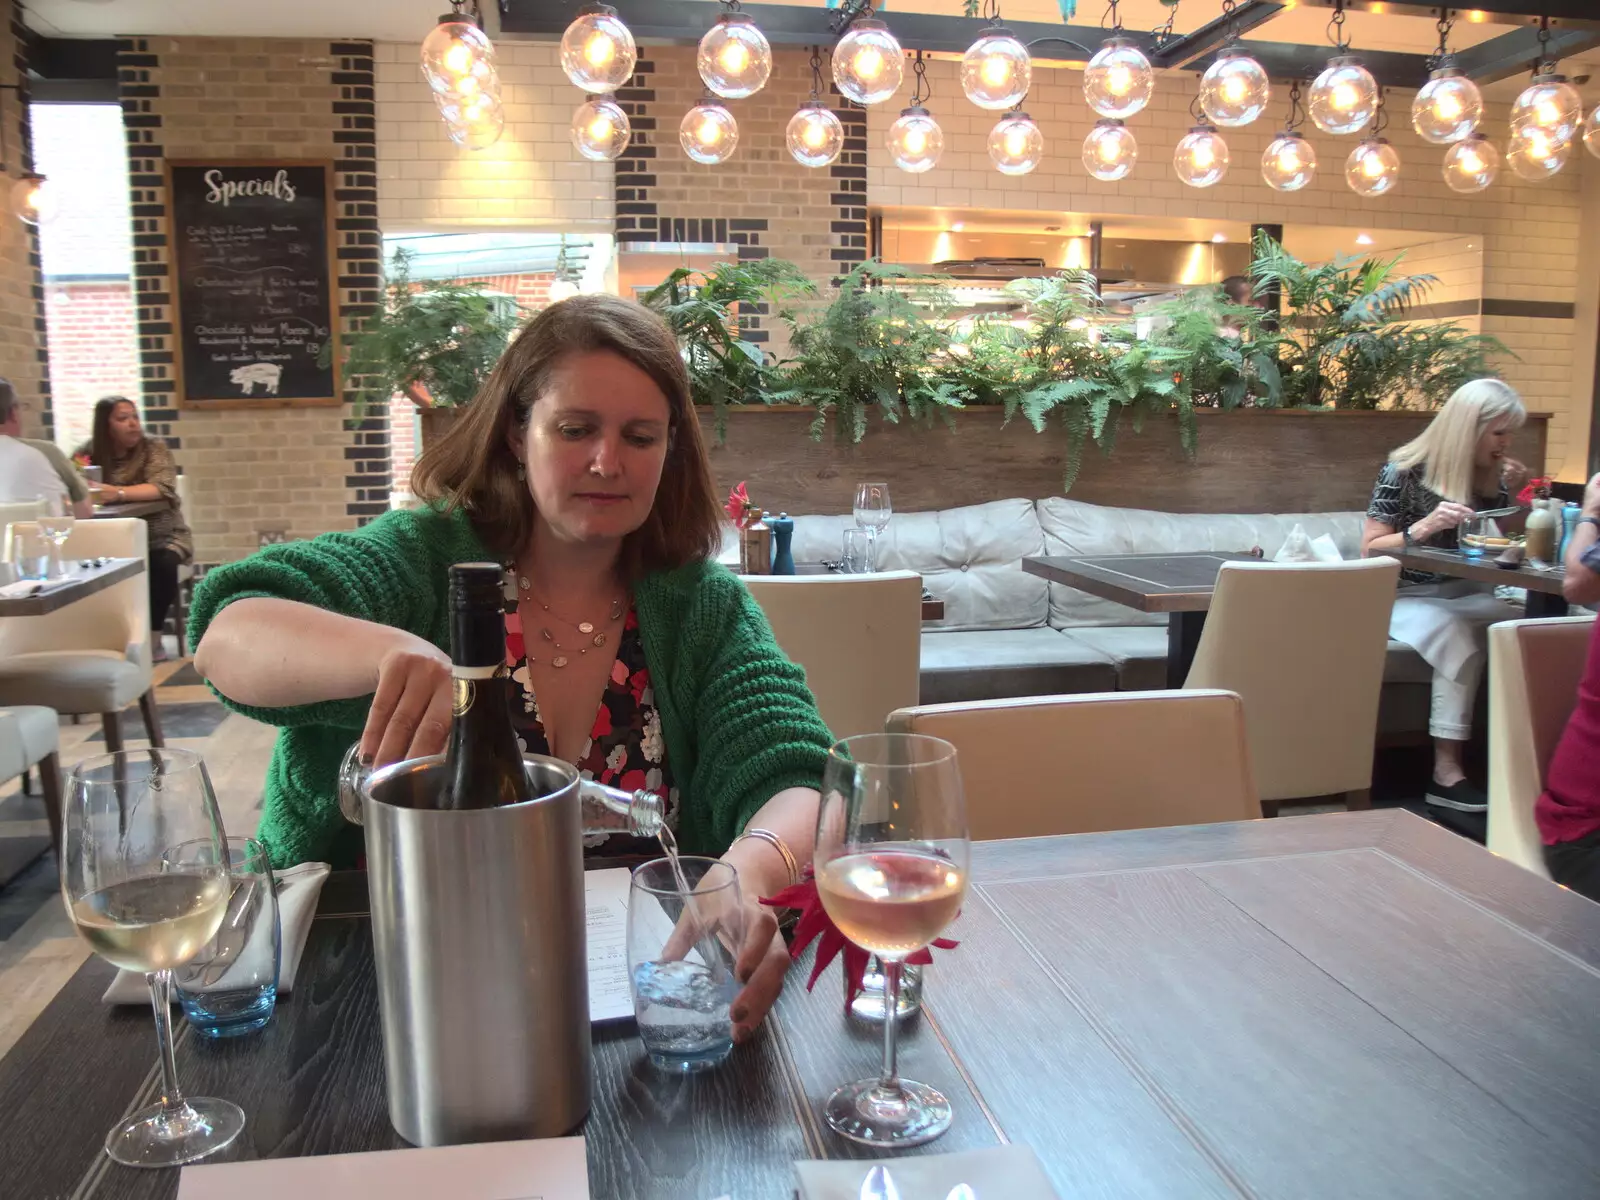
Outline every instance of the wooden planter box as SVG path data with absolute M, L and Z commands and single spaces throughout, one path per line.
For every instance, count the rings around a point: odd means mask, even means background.
M 1089 444 L 1070 497 L 1096 504 L 1177 512 L 1315 512 L 1365 509 L 1379 468 L 1391 450 L 1417 435 L 1432 418 L 1432 413 L 1243 409 L 1199 412 L 1198 454 L 1192 462 L 1181 451 L 1175 415 L 1150 420 L 1138 435 L 1125 422 L 1109 457 Z M 999 408 L 973 408 L 956 414 L 954 431 L 939 423 L 931 428 L 875 422 L 859 446 L 835 440 L 829 432 L 819 444 L 806 435 L 814 414 L 809 408 L 786 407 L 730 409 L 725 443 L 718 446 L 710 410 L 699 412 L 720 494 L 745 479 L 753 499 L 769 510 L 798 514 L 850 512 L 855 484 L 867 480 L 888 482 L 898 511 L 920 511 L 957 507 L 1012 497 L 1041 498 L 1061 494 L 1066 435 L 1053 428 L 1038 434 L 1021 418 L 1003 427 Z M 1537 474 L 1544 468 L 1548 414 L 1532 414 L 1511 451 Z M 447 429 L 452 410 L 423 412 L 424 445 Z

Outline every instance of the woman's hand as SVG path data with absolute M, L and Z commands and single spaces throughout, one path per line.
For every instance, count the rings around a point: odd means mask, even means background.
M 764 1018 L 781 992 L 791 960 L 788 948 L 781 936 L 773 910 L 760 904 L 753 896 L 746 899 L 747 909 L 746 932 L 735 966 L 735 976 L 744 986 L 732 1003 L 730 1010 L 734 1041 L 738 1043 L 747 1040 Z
M 1501 472 L 1501 483 L 1514 503 L 1518 494 L 1532 477 L 1532 472 L 1520 461 L 1507 457 L 1502 459 Z
M 1473 517 L 1474 511 L 1471 507 L 1449 501 L 1442 501 L 1438 506 L 1411 527 L 1412 541 L 1424 542 L 1447 530 L 1454 529 Z
M 450 658 L 431 643 L 396 630 L 396 644 L 380 658 L 375 694 L 360 741 L 361 760 L 379 767 L 413 758 L 441 753 L 446 745 L 452 722 L 452 689 Z

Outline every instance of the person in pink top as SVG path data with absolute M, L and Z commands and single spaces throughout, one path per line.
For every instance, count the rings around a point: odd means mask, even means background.
M 1535 804 L 1535 817 L 1542 839 L 1546 865 L 1555 881 L 1591 899 L 1600 901 L 1600 636 L 1592 636 L 1585 672 L 1579 686 L 1576 704 L 1547 770 L 1547 788 Z M 1587 484 L 1581 514 L 1566 553 L 1564 593 L 1569 602 L 1592 605 L 1600 601 L 1600 474 Z

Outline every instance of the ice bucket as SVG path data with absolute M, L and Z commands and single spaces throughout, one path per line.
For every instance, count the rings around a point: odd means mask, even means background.
M 422 1146 L 564 1135 L 579 1126 L 590 1108 L 591 1050 L 586 959 L 580 780 L 574 767 L 553 758 L 527 758 L 535 800 L 490 810 L 440 811 L 429 807 L 448 779 L 442 756 L 402 762 L 375 772 L 361 787 L 373 932 L 391 1123 L 405 1141 Z

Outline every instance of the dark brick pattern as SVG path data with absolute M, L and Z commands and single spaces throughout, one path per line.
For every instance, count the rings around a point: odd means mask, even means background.
M 38 228 L 30 226 L 27 230 L 28 262 L 36 344 L 37 375 L 34 384 L 40 397 L 43 438 L 54 439 L 54 418 L 49 369 L 45 305 Z M 13 76 L 18 82 L 16 143 L 20 148 L 18 167 L 25 173 L 33 170 L 31 131 L 27 116 L 30 98 L 27 47 L 33 36 L 23 22 L 23 6 L 14 0 L 10 7 L 10 29 L 14 46 Z
M 867 217 L 866 176 L 867 150 L 867 116 L 865 108 L 845 99 L 835 88 L 832 92 L 835 112 L 844 127 L 845 137 L 839 159 L 828 168 L 833 184 L 831 202 L 837 210 L 837 217 L 830 225 L 830 231 L 839 238 L 830 255 L 843 272 L 867 258 Z

